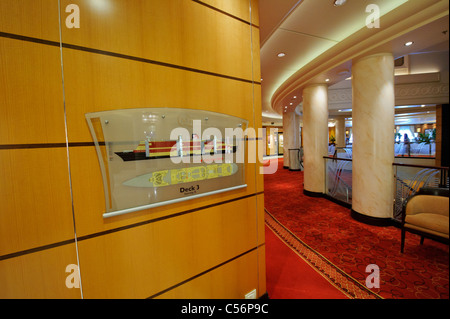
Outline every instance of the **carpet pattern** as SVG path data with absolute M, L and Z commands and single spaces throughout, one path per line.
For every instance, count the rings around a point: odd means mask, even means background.
M 327 261 L 364 286 L 367 277 L 366 266 L 370 264 L 376 264 L 380 270 L 380 288 L 370 288 L 373 293 L 384 298 L 403 299 L 449 299 L 449 246 L 426 239 L 423 245 L 420 245 L 420 237 L 416 235 L 407 233 L 404 254 L 400 254 L 400 229 L 393 226 L 385 227 L 370 226 L 353 220 L 350 215 L 350 210 L 323 198 L 314 198 L 303 195 L 303 172 L 291 171 L 282 168 L 283 163 L 281 159 L 277 173 L 265 175 L 265 207 L 275 219 L 299 239 L 314 251 L 324 257 Z M 324 266 L 324 273 L 333 270 Z M 360 296 L 355 294 L 355 299 Z

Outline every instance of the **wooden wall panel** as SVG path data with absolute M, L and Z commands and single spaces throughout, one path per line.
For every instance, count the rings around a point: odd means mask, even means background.
M 248 198 L 164 220 L 139 226 L 84 240 L 79 240 L 80 264 L 82 273 L 83 293 L 88 298 L 146 298 L 192 277 L 198 274 L 257 247 L 256 218 L 255 198 Z M 255 271 L 257 264 L 246 266 Z
M 71 29 L 63 28 L 62 38 L 63 42 L 101 50 L 109 51 L 182 66 L 251 80 L 251 69 L 247 67 L 251 62 L 250 28 L 247 24 L 195 2 L 186 0 L 178 1 L 144 1 L 126 0 L 111 2 L 104 2 L 105 6 L 97 7 L 91 0 L 62 0 L 62 8 L 71 3 L 79 4 L 83 19 L 79 29 Z
M 59 41 L 59 22 L 58 1 L 52 0 L 0 0 L 0 32 L 4 32 L 41 39 L 53 41 Z
M 0 150 L 0 232 L 1 236 L 0 245 L 0 256 L 55 243 L 74 238 L 74 230 L 73 226 L 66 148 L 41 148 L 39 149 L 24 149 Z
M 259 15 L 258 0 L 245 1 L 237 0 L 195 0 L 196 2 L 205 4 L 209 6 L 213 7 L 237 18 L 252 24 L 259 27 Z M 251 19 L 249 13 L 251 4 Z
M 107 110 L 130 108 L 159 107 L 174 107 L 207 110 L 232 115 L 249 120 L 249 125 L 253 127 L 252 90 L 252 84 L 250 83 L 167 67 L 70 49 L 64 49 L 64 60 L 66 91 L 66 101 L 69 141 L 74 142 L 93 141 L 85 119 L 85 113 Z
M 263 178 L 258 172 L 259 163 L 247 163 L 245 167 L 247 188 L 107 219 L 102 218 L 105 208 L 103 188 L 98 161 L 84 113 L 127 108 L 176 107 L 206 110 L 237 116 L 249 120 L 249 127 L 259 128 L 261 121 L 258 12 L 257 0 L 175 1 L 128 0 L 106 1 L 111 7 L 96 7 L 100 2 L 85 0 L 61 0 L 61 7 L 64 78 L 63 84 L 59 40 L 58 0 L 1 0 L 0 5 L 0 89 L 2 93 L 0 97 L 0 202 L 0 298 L 80 298 L 81 290 L 65 288 L 65 266 L 78 263 L 74 239 L 74 221 L 76 225 L 84 297 L 145 298 L 166 290 L 162 297 L 241 298 L 249 289 L 258 288 L 258 296 L 265 293 Z M 65 28 L 65 7 L 72 3 L 80 5 L 81 26 L 78 30 Z M 250 25 L 249 2 L 254 6 Z M 66 150 L 66 118 L 69 147 Z M 70 172 L 67 158 L 67 151 L 70 155 Z
M 59 49 L 55 47 L 13 39 L 4 38 L 0 37 L 0 116 L 2 123 L 0 127 L 0 144 L 54 143 L 65 142 L 64 112 L 62 88 L 61 63 Z
M 36 299 L 79 299 L 82 291 L 78 288 L 68 288 L 66 285 L 66 279 L 71 273 L 66 271 L 66 267 L 71 264 L 77 264 L 75 244 L 73 243 L 5 260 L 0 260 L 0 299 L 7 299 L 17 298 L 22 299 L 30 298 Z
M 236 259 L 210 271 L 195 280 L 189 281 L 184 284 L 155 297 L 155 299 L 210 299 L 242 299 L 246 294 L 254 289 L 258 290 L 258 272 L 254 272 L 257 266 L 258 252 L 255 250 Z M 265 287 L 263 287 L 263 293 L 266 292 Z

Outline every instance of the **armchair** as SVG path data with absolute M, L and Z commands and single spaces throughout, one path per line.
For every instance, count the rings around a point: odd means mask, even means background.
M 404 248 L 406 231 L 417 234 L 421 236 L 421 244 L 423 244 L 424 238 L 429 238 L 444 243 L 449 244 L 449 189 L 439 188 L 422 188 L 405 202 L 403 206 L 401 232 L 401 251 L 403 254 Z

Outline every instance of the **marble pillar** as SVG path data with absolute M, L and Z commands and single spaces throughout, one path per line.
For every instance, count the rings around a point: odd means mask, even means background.
M 383 53 L 369 56 L 353 61 L 352 72 L 352 85 L 353 107 L 352 115 L 353 127 L 352 216 L 356 219 L 370 224 L 381 225 L 389 224 L 393 214 L 394 184 L 394 173 L 392 164 L 394 160 L 394 122 L 395 118 L 394 108 L 395 104 L 394 87 L 394 59 L 391 53 Z
M 283 115 L 283 168 L 289 168 L 289 149 L 296 149 L 300 148 L 300 116 L 293 111 L 288 112 L 284 112 Z
M 335 142 L 337 147 L 345 147 L 345 140 L 346 136 L 345 131 L 345 117 L 343 116 L 337 116 L 336 119 L 335 132 L 336 134 L 335 139 L 336 137 L 336 142 Z
M 325 84 L 315 84 L 306 87 L 303 91 L 303 139 L 304 159 L 303 163 L 304 169 L 304 194 L 311 196 L 321 196 L 325 191 L 325 161 L 322 156 L 328 156 L 328 86 Z

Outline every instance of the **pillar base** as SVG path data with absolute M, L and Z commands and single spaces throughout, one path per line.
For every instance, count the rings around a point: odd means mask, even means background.
M 303 191 L 304 196 L 305 195 L 311 197 L 324 197 L 324 194 L 320 192 L 315 192 L 309 191 L 305 189 Z
M 392 219 L 390 218 L 384 218 L 374 217 L 362 214 L 352 209 L 351 210 L 351 217 L 355 220 L 369 225 L 376 226 L 384 227 L 387 226 L 393 226 L 394 224 Z

